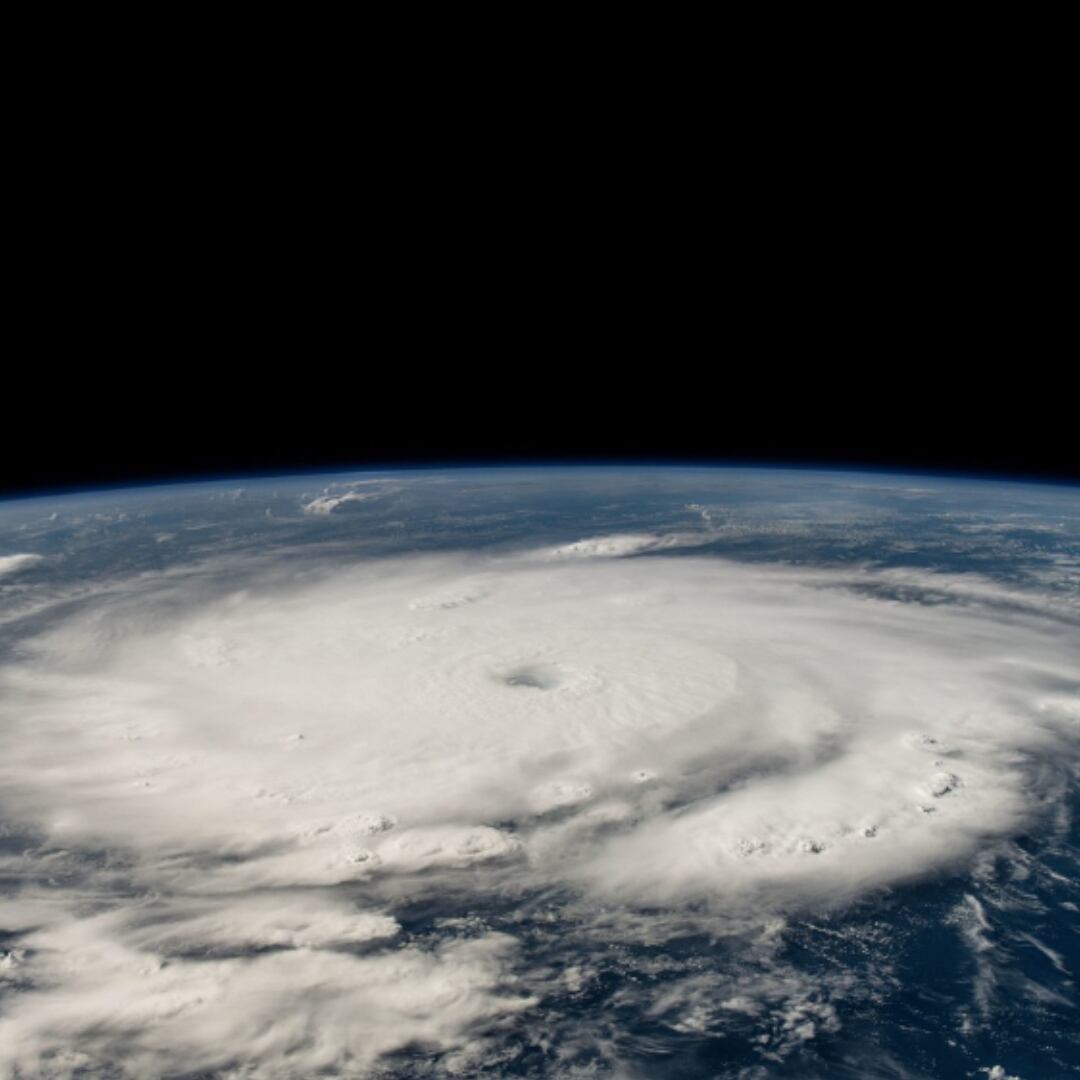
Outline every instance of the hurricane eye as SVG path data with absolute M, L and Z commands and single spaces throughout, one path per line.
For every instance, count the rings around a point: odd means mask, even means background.
M 550 690 L 556 688 L 560 682 L 556 672 L 551 669 L 540 666 L 529 666 L 514 669 L 501 675 L 501 680 L 507 687 L 541 690 Z

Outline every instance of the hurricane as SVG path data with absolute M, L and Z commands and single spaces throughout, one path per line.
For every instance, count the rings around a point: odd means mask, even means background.
M 1075 985 L 1080 751 L 1080 492 L 1064 488 L 769 470 L 539 470 L 263 480 L 19 500 L 0 505 L 0 1076 L 281 1080 L 312 1077 L 1050 1077 L 1080 1071 Z

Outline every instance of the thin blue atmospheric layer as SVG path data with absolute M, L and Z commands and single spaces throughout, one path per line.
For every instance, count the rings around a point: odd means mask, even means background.
M 504 461 L 458 459 L 443 461 L 391 463 L 380 466 L 337 465 L 321 469 L 260 470 L 216 475 L 207 473 L 173 474 L 159 478 L 117 479 L 109 482 L 45 485 L 35 490 L 0 492 L 0 503 L 40 499 L 101 496 L 131 492 L 145 493 L 161 489 L 231 487 L 288 483 L 347 482 L 363 477 L 475 476 L 537 473 L 550 478 L 569 472 L 575 474 L 600 473 L 618 477 L 645 472 L 670 476 L 677 473 L 732 477 L 741 473 L 759 474 L 766 485 L 777 475 L 805 475 L 810 483 L 832 477 L 880 478 L 884 483 L 922 481 L 934 484 L 984 484 L 1079 489 L 1080 481 L 1065 473 L 1035 472 L 1002 473 L 983 469 L 909 468 L 893 465 L 867 465 L 856 460 L 824 462 L 779 462 L 748 458 L 702 459 L 612 458 L 553 458 L 546 460 L 508 458 Z

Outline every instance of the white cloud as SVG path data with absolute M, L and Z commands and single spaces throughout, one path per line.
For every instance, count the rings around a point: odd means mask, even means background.
M 689 533 L 641 534 L 616 534 L 589 538 L 543 550 L 537 553 L 538 558 L 552 560 L 591 559 L 605 559 L 622 558 L 653 551 L 660 551 L 673 548 L 699 546 L 709 541 L 710 537 L 703 533 Z
M 468 1047 L 474 1026 L 531 1008 L 535 1002 L 513 989 L 506 967 L 514 941 L 501 935 L 451 942 L 429 952 L 409 947 L 362 956 L 305 947 L 226 959 L 170 959 L 165 961 L 127 941 L 120 919 L 113 915 L 73 920 L 30 936 L 35 976 L 43 985 L 11 999 L 0 1022 L 0 1076 L 75 1077 L 109 1065 L 125 1078 L 171 1075 L 182 1061 L 186 1072 L 239 1069 L 235 1075 L 267 1080 L 308 1076 L 346 1064 L 360 1076 L 381 1056 L 420 1041 L 439 1053 Z
M 164 900 L 141 910 L 126 934 L 129 943 L 139 948 L 165 954 L 199 951 L 237 951 L 268 948 L 325 948 L 386 942 L 398 936 L 400 927 L 392 917 L 378 911 L 361 911 L 337 895 L 297 891 L 231 896 L 227 902 L 195 898 L 171 902 Z
M 324 488 L 320 494 L 301 503 L 303 511 L 308 514 L 328 516 L 345 504 L 356 502 L 365 502 L 381 498 L 400 490 L 399 485 L 387 485 L 384 481 L 377 479 L 360 480 L 334 483 Z
M 305 513 L 320 515 L 328 515 L 341 506 L 350 502 L 361 502 L 370 500 L 378 496 L 374 493 L 364 492 L 349 492 L 339 495 L 325 495 L 316 497 L 302 505 Z
M 21 553 L 7 556 L 0 555 L 0 577 L 14 574 L 40 561 L 43 556 L 27 553 Z

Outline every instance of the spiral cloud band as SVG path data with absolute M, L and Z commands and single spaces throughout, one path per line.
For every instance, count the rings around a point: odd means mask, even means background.
M 525 1028 L 561 1042 L 566 1077 L 590 1039 L 610 1075 L 636 1076 L 602 1032 L 580 1030 L 550 1002 L 583 993 L 596 973 L 583 963 L 530 964 L 531 927 L 556 908 L 589 941 L 660 941 L 706 927 L 754 960 L 724 984 L 691 969 L 633 1007 L 691 1031 L 747 1016 L 760 1026 L 774 1059 L 835 1026 L 843 982 L 813 988 L 775 957 L 786 919 L 858 902 L 873 893 L 966 865 L 1046 815 L 1076 770 L 1080 613 L 1070 601 L 967 574 L 750 564 L 696 554 L 685 536 L 635 533 L 522 550 L 370 558 L 324 569 L 204 563 L 178 573 L 137 578 L 45 625 L 0 672 L 0 794 L 6 831 L 0 923 L 14 941 L 0 959 L 0 986 L 13 990 L 0 1017 L 0 1076 L 128 1076 L 217 1075 L 250 1078 L 381 1074 L 421 1047 L 446 1075 L 474 1075 L 527 1052 Z M 409 931 L 418 909 L 437 898 L 449 905 L 428 939 Z M 484 922 L 481 909 L 496 896 L 521 905 L 520 925 Z M 326 495 L 308 511 L 328 518 L 338 504 Z

